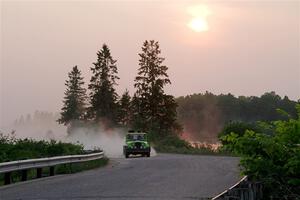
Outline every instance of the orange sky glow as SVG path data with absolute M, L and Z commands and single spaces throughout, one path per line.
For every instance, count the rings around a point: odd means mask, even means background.
M 101 47 L 104 42 L 110 47 L 112 55 L 117 61 L 120 80 L 116 89 L 119 94 L 123 93 L 127 87 L 132 95 L 135 90 L 133 86 L 133 81 L 138 69 L 138 54 L 141 50 L 141 46 L 144 40 L 154 39 L 159 41 L 172 84 L 166 87 L 166 93 L 178 96 L 209 91 L 216 94 L 225 93 L 231 93 L 235 95 L 260 95 L 268 91 L 274 91 L 282 96 L 286 95 L 295 100 L 300 99 L 300 1 L 294 1 L 127 1 L 0 1 L 1 13 L 0 120 L 0 128 L 10 123 L 22 114 L 32 113 L 36 110 L 42 110 L 56 112 L 60 111 L 65 88 L 64 83 L 71 68 L 76 64 L 82 71 L 87 85 L 91 75 L 90 68 L 96 59 L 96 53 Z

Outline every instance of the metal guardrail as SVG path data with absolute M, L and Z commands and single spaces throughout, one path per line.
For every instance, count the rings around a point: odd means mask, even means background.
M 54 175 L 54 166 L 61 164 L 67 164 L 74 163 L 83 162 L 100 159 L 104 157 L 104 153 L 102 152 L 98 152 L 100 153 L 94 153 L 81 155 L 77 155 L 61 156 L 45 158 L 33 159 L 15 161 L 0 163 L 0 173 L 4 173 L 5 175 L 5 184 L 9 184 L 10 180 L 11 172 L 16 171 L 22 171 L 22 179 L 24 182 L 27 178 L 27 170 L 30 169 L 37 169 L 37 178 L 40 178 L 42 173 L 42 168 L 46 167 L 50 167 L 50 176 Z
M 103 158 L 104 155 L 103 152 L 98 152 L 100 153 L 95 153 L 83 155 L 78 155 L 62 156 L 45 158 L 33 159 L 29 159 L 25 160 L 15 161 L 0 163 L 0 173 L 2 173 L 16 171 L 35 168 L 49 167 L 61 164 L 65 164 L 72 163 L 88 161 Z
M 248 180 L 248 176 L 244 176 L 242 179 L 228 189 L 211 199 L 214 200 L 227 200 L 231 199 L 248 200 L 257 200 L 262 199 L 262 185 L 259 183 L 254 183 Z

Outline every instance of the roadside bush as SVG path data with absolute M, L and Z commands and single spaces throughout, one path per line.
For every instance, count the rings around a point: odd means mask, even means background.
M 53 140 L 49 141 L 51 142 L 43 140 L 39 141 L 27 138 L 23 139 L 16 139 L 14 134 L 9 135 L 5 135 L 0 132 L 0 162 L 5 162 L 17 160 L 21 160 L 35 158 L 49 157 L 67 155 L 78 154 L 82 154 L 84 153 L 82 145 L 68 143 L 58 142 Z
M 148 135 L 150 141 L 153 145 L 157 151 L 163 150 L 166 149 L 185 149 L 192 148 L 189 143 L 179 138 L 177 135 L 173 134 L 168 134 L 163 136 L 155 135 L 155 133 L 149 133 L 149 137 Z
M 300 199 L 300 129 L 300 105 L 297 105 L 298 115 L 298 119 L 289 119 L 285 121 L 277 121 L 271 122 L 269 127 L 273 127 L 273 134 L 270 135 L 253 131 L 254 130 L 247 130 L 242 135 L 232 132 L 230 134 L 220 137 L 225 148 L 241 156 L 241 164 L 243 174 L 247 175 L 254 180 L 262 181 L 264 186 L 263 193 L 265 199 L 285 199 L 287 200 Z
M 247 130 L 251 130 L 256 132 L 260 132 L 261 130 L 256 123 L 250 123 L 238 121 L 231 121 L 225 125 L 223 129 L 219 134 L 219 138 L 223 137 L 221 136 L 229 135 L 230 133 L 234 133 L 240 136 L 242 136 L 245 132 Z

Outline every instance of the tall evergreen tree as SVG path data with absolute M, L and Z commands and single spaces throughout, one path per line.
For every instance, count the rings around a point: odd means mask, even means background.
M 66 125 L 72 125 L 71 123 L 73 122 L 82 120 L 84 116 L 86 109 L 85 111 L 86 99 L 86 90 L 87 89 L 83 88 L 84 83 L 83 78 L 81 74 L 81 71 L 76 67 L 78 66 L 74 66 L 71 71 L 71 72 L 68 73 L 68 80 L 66 80 L 65 85 L 67 87 L 65 92 L 65 96 L 63 102 L 64 104 L 62 109 L 61 110 L 60 117 L 58 120 L 59 123 Z
M 91 78 L 90 83 L 88 87 L 90 90 L 90 109 L 89 107 L 87 118 L 92 120 L 97 123 L 99 120 L 103 121 L 103 120 L 110 124 L 111 123 L 117 123 L 117 107 L 118 109 L 117 100 L 118 96 L 113 87 L 117 85 L 116 80 L 120 78 L 117 76 L 118 70 L 117 72 L 116 60 L 113 59 L 111 55 L 110 50 L 106 44 L 104 44 L 101 49 L 97 54 L 97 62 L 93 63 L 94 67 L 90 67 L 93 74 Z
M 145 122 L 147 118 L 146 111 L 146 110 L 142 105 L 142 98 L 141 94 L 139 97 L 136 92 L 132 98 L 130 106 L 130 123 L 129 123 L 132 128 L 140 130 L 146 130 L 146 124 Z
M 129 92 L 126 88 L 126 90 L 123 94 L 119 102 L 119 123 L 122 125 L 127 126 L 129 124 L 130 116 L 130 108 L 131 98 L 129 94 Z
M 136 91 L 135 95 L 133 99 L 133 103 L 134 117 L 133 115 L 134 124 L 137 128 L 145 130 L 152 130 L 160 133 L 164 132 L 165 133 L 173 131 L 174 127 L 177 127 L 176 120 L 176 109 L 177 105 L 175 101 L 173 96 L 164 94 L 164 86 L 171 83 L 167 74 L 168 67 L 162 64 L 165 59 L 166 58 L 160 57 L 161 51 L 159 47 L 159 43 L 153 40 L 148 41 L 146 40 L 142 47 L 142 53 L 140 53 L 139 65 L 138 74 L 135 79 L 135 85 Z

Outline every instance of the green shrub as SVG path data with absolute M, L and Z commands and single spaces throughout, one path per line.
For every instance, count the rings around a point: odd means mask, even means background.
M 27 138 L 23 139 L 16 139 L 13 134 L 9 135 L 5 135 L 0 132 L 0 162 L 6 162 L 10 161 L 37 158 L 48 157 L 68 155 L 80 154 L 84 153 L 82 145 L 75 144 L 69 143 L 58 142 L 54 140 L 48 141 L 43 140 L 39 141 Z
M 299 113 L 298 119 L 289 119 L 285 121 L 278 121 L 270 122 L 270 127 L 273 127 L 273 133 L 270 135 L 249 130 L 246 130 L 242 135 L 232 132 L 229 134 L 221 137 L 225 148 L 241 156 L 241 164 L 244 175 L 247 175 L 254 180 L 262 181 L 264 185 L 264 190 L 263 192 L 266 199 L 300 199 L 300 129 L 300 105 L 297 105 L 298 115 Z
M 167 148 L 171 149 L 175 148 L 173 149 L 191 148 L 191 147 L 189 143 L 179 138 L 177 135 L 173 134 L 169 134 L 161 136 L 155 135 L 154 133 L 150 133 L 148 137 L 149 137 L 150 141 L 153 145 L 155 148 L 155 149 L 159 151 Z
M 37 158 L 58 156 L 80 154 L 84 154 L 83 146 L 81 145 L 69 143 L 60 142 L 54 140 L 48 141 L 43 141 L 45 140 L 38 141 L 31 139 L 26 138 L 24 139 L 16 139 L 14 134 L 9 135 L 5 135 L 0 132 L 0 162 L 7 162 L 16 160 L 20 160 Z M 90 169 L 102 166 L 108 164 L 108 158 L 104 158 L 102 159 L 79 163 L 59 165 L 55 167 L 55 173 L 59 174 L 72 173 Z M 21 171 L 17 171 L 12 173 L 12 183 L 17 182 L 21 180 Z M 28 179 L 32 179 L 36 177 L 36 169 L 32 169 L 27 171 Z M 0 173 L 0 185 L 4 185 L 4 175 Z M 49 168 L 43 168 L 43 173 L 45 176 L 49 175 Z
M 245 132 L 247 130 L 251 130 L 256 132 L 260 132 L 261 130 L 256 123 L 250 123 L 238 121 L 231 121 L 225 125 L 223 129 L 219 134 L 219 138 L 223 137 L 221 136 L 229 135 L 230 133 L 234 133 L 240 135 L 238 136 L 242 136 Z

